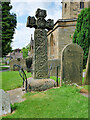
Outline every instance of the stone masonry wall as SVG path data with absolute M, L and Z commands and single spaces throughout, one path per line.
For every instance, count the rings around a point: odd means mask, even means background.
M 58 29 L 54 30 L 56 31 L 52 31 L 54 32 L 47 36 L 48 38 L 48 59 L 58 59 L 58 54 L 59 50 L 58 47 L 59 49 L 58 36 Z M 51 40 L 52 34 L 53 36 L 53 56 L 51 53 L 51 48 L 52 50 L 50 42 Z
M 72 42 L 72 37 L 75 30 L 75 26 L 71 26 L 67 27 L 60 27 L 58 28 L 59 34 L 58 34 L 59 48 L 59 54 L 58 52 L 59 56 L 58 54 L 59 58 L 61 58 L 61 52 L 64 47 L 68 44 Z
M 66 20 L 62 21 L 64 20 L 61 20 L 57 21 L 57 22 L 53 30 L 48 32 L 48 59 L 59 59 L 61 58 L 61 52 L 62 50 L 65 46 L 66 45 L 72 42 L 72 38 L 76 27 L 76 20 L 68 21 Z M 50 52 L 50 46 L 51 48 L 50 42 L 50 38 L 53 33 L 54 48 L 54 57 L 52 58 Z
M 82 9 L 80 8 L 80 1 L 78 0 L 78 2 L 76 1 L 75 3 L 74 0 L 72 1 L 74 2 L 69 2 L 65 0 L 66 1 L 63 0 L 62 5 L 62 19 L 70 19 L 77 18 L 79 13 L 80 13 Z M 84 8 L 86 8 L 90 7 L 90 2 L 87 2 L 85 0 L 81 1 L 82 2 L 84 2 Z
M 72 38 L 75 30 L 76 24 L 76 20 L 72 21 L 74 20 L 69 21 L 71 20 L 67 21 L 69 20 L 59 20 L 55 25 L 53 30 L 48 32 L 48 36 L 47 34 L 48 38 L 48 67 L 50 68 L 51 63 L 53 67 L 52 66 L 51 74 L 52 76 L 56 76 L 56 68 L 53 68 L 58 65 L 60 66 L 61 60 L 61 53 L 63 48 L 68 44 L 72 42 Z M 54 48 L 54 56 L 52 59 L 52 55 L 50 53 L 50 46 L 51 48 L 50 42 L 52 34 L 53 34 Z

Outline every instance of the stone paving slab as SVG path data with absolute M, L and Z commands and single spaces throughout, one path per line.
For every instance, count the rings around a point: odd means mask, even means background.
M 17 89 L 6 91 L 10 94 L 10 98 L 11 104 L 13 104 L 19 102 L 21 102 L 25 100 L 26 99 L 21 97 L 24 95 L 25 91 L 22 91 L 22 88 L 17 88 Z
M 0 67 L 6 67 L 10 68 L 10 66 L 8 65 L 2 65 L 4 66 L 1 65 Z
M 86 97 L 90 97 L 90 94 L 83 93 L 79 93 L 82 95 Z

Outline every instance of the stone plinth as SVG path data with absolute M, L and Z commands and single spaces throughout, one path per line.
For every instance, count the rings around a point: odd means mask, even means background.
M 36 79 L 36 80 L 32 78 L 28 78 L 28 85 L 27 89 L 28 89 L 27 91 L 31 91 L 30 90 L 33 91 L 43 91 L 49 89 L 53 87 L 56 87 L 56 82 L 54 80 L 50 79 Z M 30 85 L 30 89 L 29 89 L 29 85 Z
M 35 38 L 34 43 L 34 48 L 33 63 L 33 78 L 36 79 L 44 78 L 48 78 L 48 64 L 47 49 L 47 36 L 46 38 L 47 34 L 46 30 L 42 29 L 36 29 L 34 33 L 34 40 Z

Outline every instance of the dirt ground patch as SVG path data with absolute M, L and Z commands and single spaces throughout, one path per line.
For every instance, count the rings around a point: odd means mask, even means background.
M 79 89 L 80 89 L 80 94 L 81 94 L 86 97 L 90 97 L 90 92 L 84 88 L 81 88 L 81 86 L 76 87 Z
M 44 93 L 40 93 L 30 96 L 32 98 L 41 98 L 46 97 L 48 96 Z

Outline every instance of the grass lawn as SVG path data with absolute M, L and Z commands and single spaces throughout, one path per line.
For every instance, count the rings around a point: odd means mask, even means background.
M 57 80 L 56 76 L 50 76 L 50 79 L 52 79 L 56 81 Z M 60 77 L 58 77 L 58 83 L 60 86 Z
M 88 118 L 88 98 L 83 96 L 79 93 L 79 91 L 76 87 L 66 86 L 67 87 L 63 86 L 59 88 L 48 89 L 50 90 L 48 90 L 43 92 L 39 92 L 31 93 L 30 92 L 26 93 L 24 97 L 27 99 L 23 102 L 12 105 L 12 109 L 16 109 L 15 112 L 16 113 L 10 114 L 4 117 L 5 118 Z
M 19 71 L 7 71 L 0 73 L 1 75 L 2 73 L 2 89 L 6 91 L 9 90 L 17 88 L 22 86 L 23 81 L 19 74 Z M 27 73 L 26 71 L 27 78 L 31 77 L 31 73 Z
M 83 72 L 86 72 L 86 69 L 83 69 Z
M 15 105 L 11 105 L 12 109 L 15 110 L 15 113 L 11 114 L 7 114 L 9 115 L 2 117 L 5 118 L 88 118 L 88 98 L 83 96 L 78 92 L 81 91 L 74 86 L 66 86 L 66 85 L 59 88 L 56 88 L 50 89 L 46 91 L 40 92 L 31 92 L 25 93 L 24 97 L 27 99 L 23 102 L 14 104 Z M 23 82 L 21 77 L 20 76 L 18 71 L 8 71 L 0 73 L 0 76 L 2 73 L 2 89 L 6 91 L 7 90 L 8 90 L 23 86 L 22 85 L 22 81 Z M 26 71 L 27 78 L 31 77 L 31 73 L 27 73 Z M 56 77 L 52 76 L 50 78 L 55 80 L 56 82 Z M 87 86 L 82 86 L 86 89 L 89 87 Z M 60 77 L 59 79 L 59 84 L 60 82 Z

